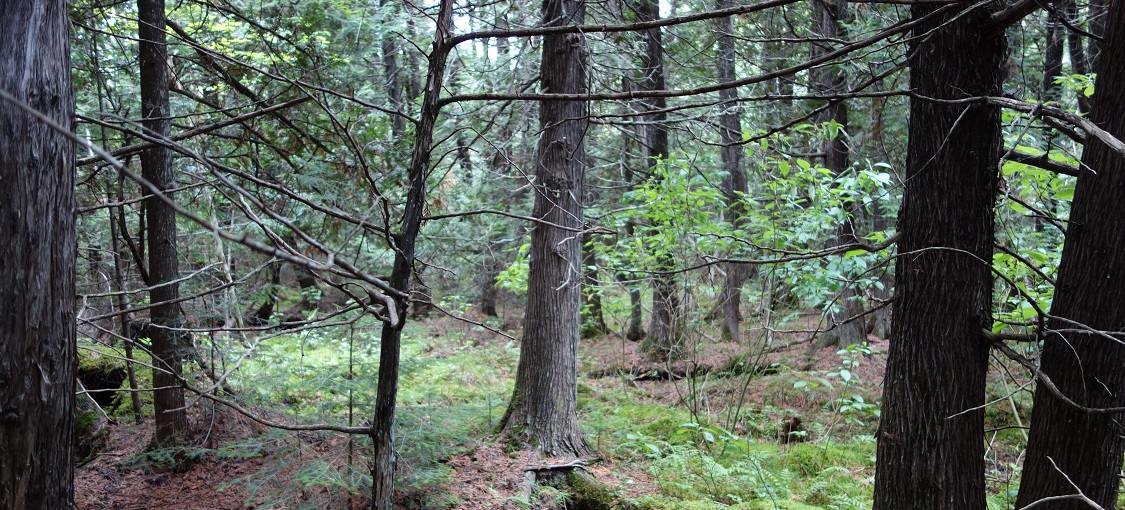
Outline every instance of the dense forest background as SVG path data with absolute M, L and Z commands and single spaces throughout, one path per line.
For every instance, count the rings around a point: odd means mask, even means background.
M 1125 406 L 1125 258 L 1125 142 L 1125 7 L 1104 0 L 920 1 L 546 0 L 542 3 L 368 0 L 20 0 L 0 8 L 4 46 L 31 50 L 40 18 L 57 16 L 54 37 L 70 46 L 39 58 L 45 69 L 69 68 L 74 110 L 71 126 L 65 100 L 41 102 L 17 51 L 0 49 L 1 127 L 26 122 L 77 156 L 57 164 L 77 205 L 76 226 L 45 223 L 39 231 L 74 237 L 78 258 L 39 269 L 76 278 L 77 407 L 40 411 L 75 426 L 73 452 L 76 486 L 56 493 L 83 508 L 1116 508 L 1125 440 L 1117 417 Z M 23 142 L 14 135 L 0 143 L 8 183 L 24 180 Z M 13 339 L 0 367 L 0 381 L 21 381 L 30 363 Z M 38 497 L 9 466 L 0 475 L 16 481 L 0 497 L 12 509 Z M 12 226 L 0 236 L 13 254 L 37 235 Z M 0 200 L 22 208 L 38 188 L 13 186 Z M 2 297 L 14 307 L 40 294 L 11 283 Z M 48 447 L 3 429 L 13 453 Z M 60 195 L 30 217 L 64 216 L 69 199 Z M 35 254 L 6 257 L 5 273 L 38 266 Z M 24 408 L 13 389 L 0 397 L 4 412 Z M 34 338 L 12 324 L 9 338 Z

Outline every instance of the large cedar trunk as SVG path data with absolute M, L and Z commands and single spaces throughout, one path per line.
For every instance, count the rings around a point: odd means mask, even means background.
M 182 335 L 176 330 L 183 327 L 183 317 L 179 306 L 177 232 L 175 210 L 154 195 L 148 195 L 144 202 L 148 227 L 148 285 L 153 286 L 150 294 L 152 327 L 147 329 L 152 343 L 154 400 L 156 431 L 154 446 L 168 446 L 183 440 L 188 428 L 183 387 L 181 383 L 183 347 Z M 138 0 L 141 93 L 143 125 L 150 134 L 161 137 L 168 136 L 170 125 L 168 87 L 168 65 L 165 26 L 165 0 Z M 170 198 L 174 183 L 169 149 L 159 145 L 143 151 L 141 155 L 143 177 Z
M 719 118 L 720 156 L 727 175 L 723 180 L 722 187 L 725 203 L 724 218 L 736 228 L 744 228 L 746 212 L 743 203 L 744 196 L 748 191 L 747 177 L 742 164 L 743 144 L 740 117 L 740 107 L 737 101 L 737 89 L 731 88 L 718 91 L 722 110 Z M 750 273 L 750 266 L 734 263 L 727 264 L 724 281 L 718 300 L 718 311 L 722 321 L 721 335 L 724 340 L 740 341 L 741 306 L 741 288 Z M 736 80 L 733 17 L 726 17 L 718 19 L 716 29 L 718 41 L 717 71 L 719 83 L 727 83 Z M 726 9 L 733 5 L 731 0 L 716 0 L 716 9 Z
M 541 453 L 558 456 L 582 456 L 588 451 L 577 419 L 577 354 L 579 339 L 579 314 L 581 271 L 581 237 L 574 232 L 539 223 L 533 227 L 525 323 L 514 392 L 501 426 L 504 433 Z M 580 101 L 540 101 L 540 136 L 536 169 L 534 217 L 555 225 L 577 229 L 582 227 L 585 153 L 584 142 L 587 126 L 585 102 Z M 540 88 L 551 93 L 583 93 L 586 85 L 585 39 L 581 34 L 544 35 Z M 545 0 L 543 6 L 544 26 L 558 26 L 583 23 L 585 4 L 580 0 Z
M 73 423 L 76 379 L 75 278 L 76 262 L 74 145 L 71 140 L 6 99 L 0 98 L 0 261 L 0 503 L 0 509 L 69 509 L 73 503 Z M 69 51 L 69 21 L 64 0 L 7 0 L 0 3 L 0 90 L 49 118 L 68 133 L 73 131 L 74 106 Z
M 944 14 L 915 28 L 910 57 L 911 90 L 923 97 L 912 98 L 904 198 L 899 217 L 899 256 L 896 261 L 895 315 L 884 386 L 883 413 L 878 438 L 874 510 L 933 509 L 977 510 L 985 508 L 983 418 L 984 388 L 989 348 L 981 338 L 982 329 L 989 328 L 992 281 L 990 270 L 993 238 L 993 206 L 996 192 L 1000 134 L 1000 112 L 995 107 L 939 104 L 924 97 L 950 99 L 999 94 L 1005 43 L 1003 31 L 991 29 L 988 9 L 975 5 L 970 12 Z M 931 4 L 914 4 L 911 13 L 915 20 L 939 8 Z
M 1040 369 L 1066 397 L 1079 405 L 1092 408 L 1125 407 L 1125 334 L 1125 249 L 1125 203 L 1121 192 L 1125 187 L 1125 158 L 1091 136 L 1085 147 L 1082 167 L 1092 169 L 1078 178 L 1051 311 L 1053 317 L 1048 321 Z M 1120 414 L 1087 413 L 1059 400 L 1040 383 L 1036 391 L 1027 454 L 1017 504 L 1019 508 L 1046 497 L 1075 494 L 1071 481 L 1087 496 L 1106 509 L 1116 507 L 1125 437 Z M 1116 1 L 1109 8 L 1106 39 L 1101 48 L 1100 65 L 1091 120 L 1119 139 L 1125 138 L 1125 97 L 1118 92 L 1125 88 L 1125 4 Z M 1043 504 L 1041 508 L 1052 510 L 1090 508 L 1079 500 L 1062 500 Z

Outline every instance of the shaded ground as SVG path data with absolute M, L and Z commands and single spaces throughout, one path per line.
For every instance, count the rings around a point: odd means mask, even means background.
M 366 449 L 358 443 L 349 462 L 347 438 L 334 434 L 267 434 L 265 429 L 230 411 L 201 410 L 197 405 L 192 418 L 206 437 L 201 459 L 184 472 L 153 473 L 144 462 L 134 462 L 150 439 L 151 423 L 110 425 L 107 447 L 75 472 L 78 509 L 130 509 L 365 508 L 369 503 L 361 489 L 351 494 L 348 487 L 366 487 Z M 780 332 L 749 328 L 746 344 L 724 343 L 702 335 L 688 344 L 675 362 L 653 362 L 639 352 L 639 345 L 611 335 L 581 344 L 580 386 L 581 400 L 625 392 L 632 401 L 681 409 L 690 408 L 734 432 L 773 442 L 789 417 L 815 418 L 842 389 L 813 384 L 814 388 L 796 391 L 793 383 L 804 379 L 815 380 L 840 369 L 842 357 L 832 348 L 809 354 L 809 329 L 815 329 L 816 316 L 797 320 L 789 326 L 802 331 Z M 531 504 L 548 508 L 561 495 L 545 490 L 526 495 L 525 470 L 553 463 L 529 458 L 526 452 L 508 452 L 484 436 L 469 444 L 451 445 L 452 451 L 432 453 L 448 474 L 401 489 L 396 508 L 524 509 Z M 660 495 L 661 489 L 643 465 L 608 450 L 584 470 L 626 500 Z M 849 368 L 873 401 L 877 399 L 888 342 L 871 337 L 872 356 L 855 356 L 859 364 Z M 477 346 L 502 345 L 510 340 L 442 317 L 429 326 L 434 338 L 456 331 Z M 763 408 L 769 403 L 775 424 L 750 424 L 738 413 Z M 603 430 L 586 430 L 592 446 L 600 449 Z M 435 356 L 448 356 L 449 345 L 436 344 Z M 817 434 L 837 434 L 841 427 L 823 426 Z M 403 462 L 399 472 L 409 474 L 417 467 Z M 696 373 L 696 378 L 682 379 L 684 373 Z

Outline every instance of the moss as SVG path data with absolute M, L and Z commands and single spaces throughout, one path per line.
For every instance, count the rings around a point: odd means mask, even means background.
M 803 477 L 815 477 L 826 469 L 837 466 L 844 467 L 871 466 L 874 453 L 874 445 L 865 443 L 831 444 L 794 444 L 788 448 L 788 460 L 791 466 Z
M 579 471 L 573 471 L 567 474 L 566 483 L 569 487 L 571 495 L 569 508 L 576 510 L 606 510 L 624 508 L 618 500 L 617 494 L 611 488 L 589 475 Z
M 122 380 L 118 387 L 122 390 L 129 390 L 128 378 L 124 375 L 127 369 L 124 349 L 121 345 L 109 346 L 79 338 L 78 361 L 80 375 L 97 372 L 102 373 L 120 372 Z M 111 401 L 102 405 L 105 412 L 113 418 L 131 418 L 133 414 L 130 391 L 121 391 L 114 394 Z M 151 365 L 151 356 L 136 348 L 133 352 L 136 363 L 135 372 L 138 388 L 151 388 L 151 370 L 144 365 Z M 152 415 L 152 396 L 150 392 L 140 392 L 142 411 L 146 416 Z

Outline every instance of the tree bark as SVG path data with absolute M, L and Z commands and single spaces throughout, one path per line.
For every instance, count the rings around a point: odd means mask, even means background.
M 821 337 L 816 347 L 846 346 L 866 341 L 867 323 L 862 315 L 863 309 L 862 294 L 851 281 L 844 281 L 835 306 L 828 312 L 829 328 Z M 834 135 L 823 139 L 824 165 L 836 176 L 842 175 L 849 166 L 850 149 L 846 134 L 848 126 L 848 104 L 840 100 L 830 102 L 826 110 L 818 116 L 817 123 L 833 122 L 840 127 Z M 840 22 L 848 17 L 848 3 L 844 0 L 831 2 L 824 0 L 812 0 L 814 28 L 819 37 L 828 40 L 843 39 L 847 36 Z M 825 94 L 841 94 L 847 92 L 846 72 L 842 66 L 826 66 L 814 70 L 811 74 L 816 89 Z M 855 203 L 844 202 L 844 218 L 837 226 L 831 240 L 827 243 L 830 248 L 859 242 L 855 233 Z M 811 57 L 817 58 L 832 50 L 830 45 L 823 43 L 813 43 Z
M 1048 13 L 1045 33 L 1044 70 L 1042 88 L 1042 99 L 1043 103 L 1060 100 L 1061 90 L 1059 85 L 1055 83 L 1055 79 L 1062 75 L 1062 68 L 1065 43 L 1066 29 L 1058 17 L 1056 9 Z
M 582 249 L 582 267 L 583 281 L 581 297 L 581 338 L 589 338 L 604 335 L 609 331 L 604 318 L 602 303 L 602 290 L 598 277 L 598 268 L 596 243 L 598 242 L 592 235 L 584 234 Z
M 387 88 L 387 98 L 390 108 L 405 114 L 401 71 L 398 64 L 399 45 L 397 39 L 399 35 L 388 31 L 381 38 L 381 48 L 384 77 L 384 83 Z M 391 115 L 392 136 L 395 141 L 399 140 L 405 134 L 405 118 L 400 115 Z M 387 0 L 380 1 L 380 7 L 384 9 L 395 9 L 394 4 Z
M 73 507 L 73 465 L 76 364 L 75 287 L 76 258 L 74 144 L 66 135 L 51 128 L 10 100 L 0 98 L 0 261 L 0 453 L 0 508 L 16 510 L 34 509 L 51 510 Z M 11 0 L 0 3 L 0 89 L 13 99 L 49 118 L 69 133 L 73 131 L 75 102 L 72 90 L 67 5 L 63 0 Z
M 928 101 L 927 97 L 950 99 L 1000 94 L 1000 72 L 1006 44 L 1003 31 L 991 29 L 989 8 L 976 6 L 938 16 L 915 28 L 909 56 L 911 90 L 922 97 L 912 97 L 904 197 L 899 217 L 899 257 L 896 262 L 895 314 L 884 386 L 882 422 L 878 436 L 874 510 L 913 509 L 983 510 L 985 506 L 983 419 L 984 388 L 989 348 L 981 339 L 981 329 L 991 327 L 993 208 L 996 193 L 1000 135 L 1000 112 L 996 107 L 944 105 Z M 915 20 L 939 8 L 930 4 L 913 4 L 911 14 Z
M 152 344 L 154 401 L 156 433 L 153 442 L 154 447 L 172 446 L 184 440 L 188 429 L 184 392 L 180 381 L 182 377 L 183 335 L 176 330 L 183 327 L 183 317 L 179 307 L 178 264 L 176 212 L 154 195 L 148 195 L 144 201 L 147 217 L 148 267 L 151 309 L 151 326 L 148 330 Z M 149 134 L 163 138 L 169 136 L 170 112 L 168 90 L 168 59 L 165 28 L 165 0 L 138 0 L 138 24 L 140 56 L 140 76 L 143 125 Z M 162 146 L 154 146 L 141 152 L 142 176 L 171 200 L 172 194 L 169 190 L 175 187 L 169 150 Z
M 722 110 L 719 117 L 720 155 L 726 175 L 721 184 L 726 206 L 723 215 L 736 231 L 745 227 L 746 210 L 743 201 L 748 190 L 747 176 L 742 163 L 743 150 L 742 135 L 737 89 L 732 88 L 719 91 L 719 97 Z M 741 288 L 750 275 L 751 267 L 743 264 L 732 263 L 726 265 L 724 282 L 718 300 L 718 310 L 722 320 L 721 337 L 727 341 L 740 341 L 741 306 Z M 733 17 L 719 18 L 716 28 L 718 41 L 717 73 L 720 84 L 736 80 L 735 61 L 735 49 Z M 733 6 L 732 0 L 716 0 L 716 9 L 725 9 Z
M 1089 0 L 1088 7 L 1088 28 L 1091 33 L 1097 36 L 1105 38 L 1107 25 L 1106 21 L 1108 14 L 1109 0 Z M 1100 56 L 1102 52 L 1103 44 L 1099 41 L 1095 39 L 1090 39 L 1086 54 L 1087 58 L 1087 69 L 1095 70 L 1100 68 Z
M 1093 169 L 1078 176 L 1051 312 L 1046 331 L 1040 369 L 1066 397 L 1080 405 L 1093 408 L 1125 407 L 1125 348 L 1121 343 L 1125 338 L 1125 258 L 1125 205 L 1121 190 L 1125 189 L 1125 159 L 1092 136 L 1084 147 L 1083 168 Z M 1106 509 L 1116 507 L 1125 438 L 1119 414 L 1089 413 L 1075 408 L 1057 398 L 1040 383 L 1036 391 L 1027 454 L 1016 507 L 1023 507 L 1046 497 L 1075 494 L 1071 481 L 1088 497 Z M 1117 138 L 1125 137 L 1125 97 L 1113 92 L 1125 89 L 1125 5 L 1114 1 L 1108 12 L 1106 37 L 1102 47 L 1096 87 L 1098 91 L 1090 119 Z M 1079 500 L 1062 500 L 1042 504 L 1041 508 L 1052 510 L 1089 508 Z
M 420 118 L 416 130 L 409 174 L 410 187 L 408 191 L 400 232 L 393 236 L 395 259 L 389 284 L 400 294 L 394 297 L 396 306 L 397 318 L 384 324 L 381 332 L 379 369 L 376 396 L 376 408 L 372 429 L 373 454 L 372 473 L 373 483 L 372 510 L 393 510 L 394 474 L 397 461 L 394 449 L 394 428 L 402 333 L 410 300 L 416 240 L 420 231 L 426 192 L 426 179 L 429 173 L 434 130 L 440 109 L 438 103 L 443 84 L 448 57 L 453 47 L 450 43 L 452 24 L 453 0 L 442 0 L 438 14 L 432 51 L 429 56 L 427 77 Z
M 1067 28 L 1058 20 L 1059 14 L 1072 24 L 1078 24 L 1078 8 L 1075 0 L 1060 0 L 1053 11 L 1049 15 L 1049 19 L 1056 23 L 1055 29 L 1060 40 L 1065 36 L 1067 49 L 1070 53 L 1071 73 L 1076 74 L 1087 74 L 1091 72 L 1095 64 L 1086 49 L 1085 36 Z M 1077 101 L 1079 111 L 1084 114 L 1088 114 L 1091 107 L 1091 100 L 1079 91 Z M 1052 71 L 1061 76 L 1061 46 L 1059 49 L 1058 68 L 1054 69 L 1052 60 L 1055 56 L 1050 54 L 1054 49 L 1048 46 L 1048 65 L 1053 67 L 1045 70 L 1045 74 Z M 1049 24 L 1048 31 L 1052 28 Z M 1092 9 L 1094 4 L 1090 3 Z M 1091 22 L 1091 27 L 1095 26 Z M 1053 42 L 1049 39 L 1049 44 Z
M 537 223 L 533 228 L 525 322 L 515 387 L 508 409 L 501 422 L 502 433 L 524 443 L 539 453 L 563 457 L 581 456 L 589 452 L 577 419 L 577 355 L 579 339 L 579 314 L 581 270 L 581 237 L 571 231 Z M 585 136 L 587 128 L 586 103 L 581 101 L 541 101 L 539 105 L 541 131 L 536 169 L 534 217 L 563 227 L 580 228 L 583 223 Z M 551 93 L 581 93 L 586 91 L 587 75 L 585 38 L 580 34 L 544 36 L 540 80 L 540 88 Z M 580 0 L 543 0 L 543 26 L 561 26 L 583 23 L 586 4 Z
M 676 277 L 670 274 L 659 274 L 653 277 L 653 301 L 648 334 L 641 348 L 650 355 L 662 358 L 676 350 L 680 340 L 679 321 L 679 301 Z M 646 165 L 649 179 L 659 179 L 654 172 L 660 161 L 669 155 L 669 141 L 667 127 L 666 99 L 662 97 L 644 98 L 645 142 Z M 641 31 L 645 49 L 643 60 L 643 75 L 639 83 L 641 89 L 647 91 L 661 91 L 666 89 L 663 60 L 663 49 L 661 29 L 657 27 Z M 636 8 L 640 22 L 660 20 L 659 2 L 655 0 L 640 0 Z M 658 270 L 665 271 L 675 268 L 672 254 L 664 252 L 656 256 Z

